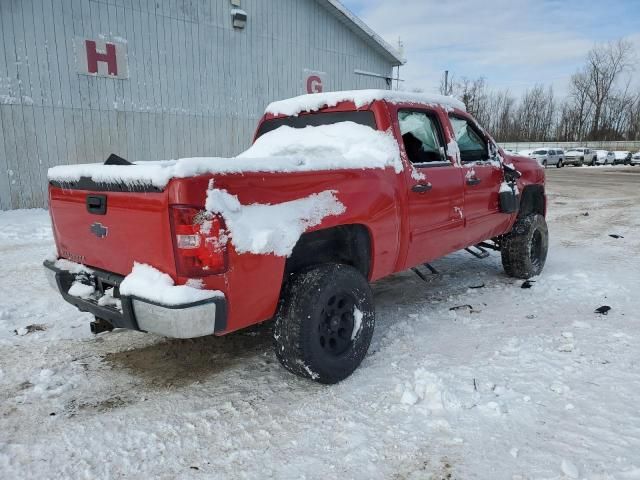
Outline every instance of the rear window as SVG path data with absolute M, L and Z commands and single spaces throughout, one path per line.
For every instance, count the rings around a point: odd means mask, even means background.
M 369 111 L 351 111 L 349 112 L 335 112 L 306 114 L 295 117 L 287 117 L 268 120 L 262 123 L 257 133 L 256 138 L 257 138 L 282 126 L 287 126 L 293 128 L 304 128 L 308 126 L 314 126 L 329 125 L 344 122 L 352 122 L 370 127 L 377 130 L 375 118 L 373 112 Z
M 547 150 L 537 150 L 532 153 L 535 155 L 545 155 L 547 154 Z

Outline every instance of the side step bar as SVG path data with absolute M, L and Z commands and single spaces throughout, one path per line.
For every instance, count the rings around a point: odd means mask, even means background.
M 426 276 L 416 267 L 415 267 L 411 269 L 416 275 L 424 281 L 428 283 L 428 280 Z M 437 275 L 439 274 L 438 270 L 437 270 L 431 265 L 425 262 L 424 266 L 428 268 L 432 274 Z
M 466 251 L 472 255 L 479 259 L 484 259 L 488 257 L 489 257 L 490 253 L 481 246 L 479 245 L 475 245 L 477 246 L 465 248 Z M 476 250 L 471 250 L 474 249 Z

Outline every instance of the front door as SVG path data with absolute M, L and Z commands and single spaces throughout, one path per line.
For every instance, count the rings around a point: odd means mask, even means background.
M 448 159 L 444 148 L 443 131 L 438 115 L 433 111 L 418 109 L 400 109 L 398 113 L 398 124 L 402 138 L 403 153 L 412 167 L 406 172 L 408 188 L 409 239 L 405 268 L 412 267 L 435 259 L 461 248 L 463 241 L 463 179 L 461 169 L 456 167 L 452 160 Z
M 465 235 L 468 245 L 473 245 L 503 233 L 511 220 L 511 215 L 500 213 L 499 200 L 499 192 L 504 179 L 504 173 L 500 161 L 490 156 L 489 145 L 490 139 L 486 138 L 478 128 L 473 120 L 457 114 L 450 114 L 450 119 L 460 151 L 464 181 L 464 215 L 466 220 Z

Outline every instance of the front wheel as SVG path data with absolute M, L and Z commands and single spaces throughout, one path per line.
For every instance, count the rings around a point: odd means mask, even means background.
M 544 216 L 537 214 L 531 214 L 517 220 L 511 232 L 504 236 L 501 245 L 502 262 L 506 274 L 512 277 L 526 279 L 539 275 L 542 271 L 546 262 L 548 250 L 548 230 Z
M 338 264 L 323 264 L 292 275 L 287 283 L 276 318 L 274 333 L 276 355 L 284 367 L 294 374 L 326 384 L 337 383 L 352 374 L 366 356 L 374 330 L 375 314 L 372 292 L 366 278 L 354 267 Z
M 561 158 L 556 165 L 557 168 L 562 168 L 563 164 L 563 162 Z

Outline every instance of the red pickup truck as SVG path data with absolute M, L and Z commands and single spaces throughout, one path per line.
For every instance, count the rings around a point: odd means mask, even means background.
M 374 304 L 369 282 L 431 261 L 455 251 L 478 245 L 500 251 L 506 275 L 525 279 L 542 273 L 548 247 L 544 170 L 532 159 L 507 155 L 465 110 L 463 105 L 451 98 L 386 91 L 357 91 L 309 95 L 271 104 L 258 125 L 253 146 L 247 153 L 231 159 L 208 158 L 132 163 L 114 156 L 103 165 L 56 166 L 49 171 L 49 201 L 57 254 L 44 262 L 50 280 L 66 301 L 95 316 L 93 332 L 123 327 L 177 338 L 222 335 L 274 318 L 275 352 L 282 364 L 293 373 L 324 383 L 335 383 L 352 374 L 367 353 L 374 327 Z

